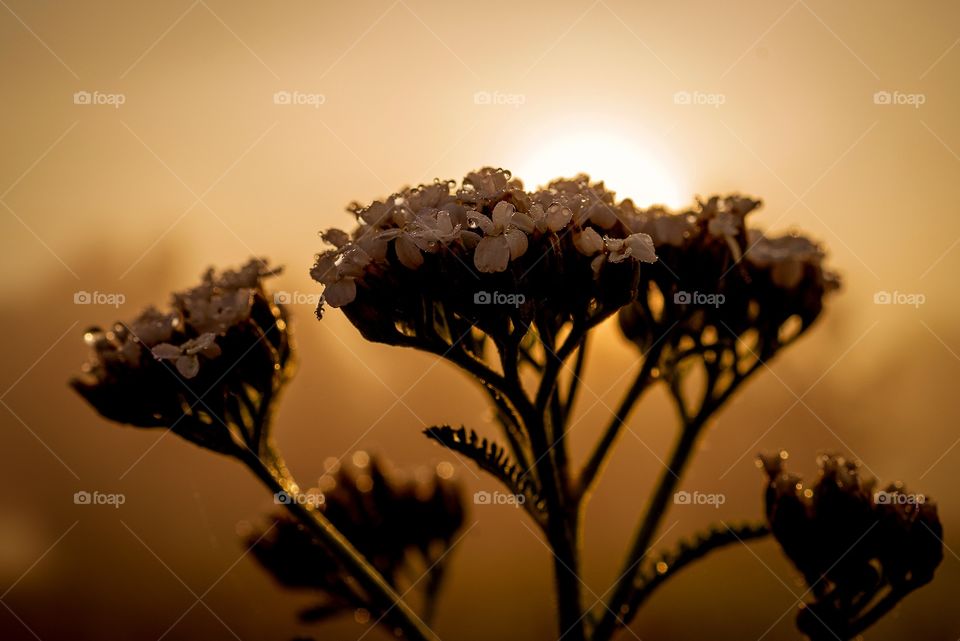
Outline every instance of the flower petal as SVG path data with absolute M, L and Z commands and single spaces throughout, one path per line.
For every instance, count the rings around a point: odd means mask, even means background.
M 395 242 L 395 247 L 398 258 L 403 265 L 409 269 L 416 270 L 424 263 L 424 258 L 416 243 L 408 235 L 404 235 L 397 238 Z
M 510 224 L 515 208 L 513 205 L 505 201 L 500 201 L 494 208 L 492 214 L 493 223 L 496 229 L 505 230 Z
M 573 234 L 573 244 L 582 255 L 591 256 L 603 250 L 604 245 L 603 240 L 599 234 L 595 229 L 589 227 Z
M 351 278 L 347 278 L 331 284 L 326 287 L 322 296 L 331 307 L 337 308 L 351 303 L 356 297 L 357 290 L 355 281 Z
M 546 210 L 546 224 L 547 228 L 554 232 L 559 231 L 568 225 L 572 219 L 573 215 L 572 211 L 567 207 L 554 203 Z
M 507 241 L 504 236 L 487 236 L 482 238 L 476 248 L 474 256 L 474 263 L 478 270 L 485 273 L 503 272 L 507 268 L 510 258 L 510 249 Z
M 466 212 L 466 214 L 468 220 L 475 223 L 485 234 L 490 234 L 494 232 L 494 224 L 488 217 L 481 213 L 474 210 L 470 210 Z
M 528 248 L 528 239 L 526 234 L 522 231 L 518 229 L 511 229 L 504 235 L 506 239 L 510 254 L 511 260 L 515 260 L 524 254 Z
M 158 359 L 170 360 L 178 358 L 181 354 L 181 347 L 173 345 L 169 343 L 160 343 L 152 348 L 151 351 L 154 357 Z
M 176 362 L 176 366 L 181 375 L 186 378 L 191 379 L 195 377 L 199 370 L 199 361 L 197 355 L 183 355 L 178 358 Z
M 628 236 L 624 241 L 627 248 L 627 254 L 639 261 L 649 263 L 655 263 L 658 259 L 655 250 L 653 241 L 651 237 L 644 233 L 635 233 Z
M 335 228 L 331 228 L 321 233 L 321 238 L 326 242 L 334 246 L 339 249 L 350 242 L 350 235 L 345 231 Z

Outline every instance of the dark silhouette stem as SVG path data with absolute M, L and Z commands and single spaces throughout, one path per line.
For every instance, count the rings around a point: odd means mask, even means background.
M 269 464 L 246 450 L 240 458 L 266 486 L 277 495 L 282 492 L 291 498 L 284 505 L 342 565 L 345 571 L 356 580 L 369 597 L 381 607 L 384 613 L 390 613 L 395 618 L 405 637 L 413 641 L 439 641 L 437 635 L 431 631 L 416 613 L 402 599 L 387 581 L 323 514 L 303 501 L 297 500 L 300 496 L 299 489 L 281 461 L 274 455 Z

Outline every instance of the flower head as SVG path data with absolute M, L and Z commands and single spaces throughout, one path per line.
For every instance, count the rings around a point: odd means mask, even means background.
M 430 568 L 416 585 L 428 602 L 435 596 L 445 569 L 444 561 L 463 523 L 464 508 L 459 484 L 435 473 L 406 478 L 391 469 L 380 459 L 359 451 L 353 458 L 353 463 L 331 465 L 316 487 L 305 495 L 318 497 L 319 508 L 395 588 L 416 567 L 418 576 L 423 572 L 422 567 Z M 270 526 L 249 535 L 248 542 L 256 559 L 287 587 L 313 589 L 322 601 L 302 615 L 311 620 L 353 609 L 364 608 L 377 620 L 383 615 L 389 624 L 389 613 L 364 599 L 358 598 L 334 557 L 285 511 L 272 515 Z
M 767 517 L 773 534 L 787 555 L 807 581 L 815 600 L 803 606 L 798 617 L 798 626 L 810 639 L 852 638 L 874 619 L 914 589 L 930 581 L 943 556 L 942 529 L 935 504 L 921 494 L 909 494 L 901 483 L 893 483 L 878 491 L 876 481 L 863 475 L 858 464 L 832 454 L 819 456 L 820 476 L 809 486 L 805 486 L 800 478 L 785 471 L 786 452 L 762 457 L 760 461 L 768 479 L 765 495 Z
M 803 332 L 819 317 L 826 296 L 840 286 L 838 277 L 824 267 L 824 253 L 819 245 L 800 235 L 770 238 L 747 226 L 746 218 L 761 205 L 751 198 L 735 195 L 722 198 L 715 196 L 684 212 L 671 213 L 658 206 L 635 215 L 632 228 L 649 233 L 660 261 L 644 273 L 636 301 L 620 310 L 620 322 L 623 333 L 656 362 L 656 371 L 677 390 L 690 362 L 699 362 L 706 370 L 712 388 L 707 393 L 719 399 L 757 364 L 768 359 Z
M 583 175 L 530 192 L 506 170 L 487 168 L 468 174 L 460 184 L 442 182 L 405 189 L 384 200 L 350 208 L 359 225 L 350 233 L 332 229 L 322 235 L 333 246 L 319 254 L 310 275 L 325 286 L 325 303 L 342 308 L 368 339 L 404 344 L 411 335 L 423 332 L 423 323 L 439 322 L 446 333 L 475 324 L 487 331 L 511 317 L 514 324 L 530 325 L 535 313 L 561 324 L 575 317 L 608 315 L 633 298 L 641 264 L 657 261 L 651 237 L 634 227 L 637 211 L 629 201 L 616 202 L 613 193 Z M 500 292 L 518 303 L 511 309 L 477 303 L 485 292 Z
M 115 323 L 109 331 L 94 326 L 83 335 L 92 352 L 81 376 L 70 381 L 73 388 L 107 419 L 142 427 L 169 427 L 192 441 L 219 451 L 229 451 L 236 445 L 227 427 L 230 423 L 248 425 L 290 373 L 292 361 L 285 311 L 269 299 L 262 285 L 262 278 L 278 273 L 259 260 L 251 260 L 239 270 L 217 273 L 208 269 L 198 286 L 173 294 L 169 311 L 148 308 L 132 321 Z

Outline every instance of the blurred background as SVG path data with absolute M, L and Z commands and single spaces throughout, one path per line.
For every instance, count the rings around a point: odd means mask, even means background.
M 958 423 L 960 218 L 952 191 L 960 174 L 960 6 L 950 2 L 855 1 L 629 2 L 622 0 L 457 3 L 420 0 L 330 2 L 55 2 L 0 0 L 0 217 L 4 344 L 0 383 L 3 464 L 0 468 L 0 636 L 4 639 L 283 639 L 306 634 L 350 641 L 367 630 L 350 619 L 314 630 L 298 624 L 294 614 L 311 600 L 280 589 L 246 552 L 238 537 L 273 507 L 272 497 L 239 466 L 160 432 L 119 428 L 102 420 L 65 385 L 85 357 L 83 329 L 132 315 L 194 281 L 208 265 L 237 266 L 253 254 L 287 266 L 273 287 L 290 293 L 302 364 L 279 412 L 278 439 L 303 485 L 317 478 L 325 460 L 360 449 L 387 454 L 404 468 L 431 467 L 450 457 L 419 434 L 424 426 L 446 422 L 493 430 L 482 396 L 466 377 L 430 356 L 368 343 L 334 310 L 318 323 L 312 309 L 319 288 L 307 274 L 322 228 L 351 224 L 344 208 L 435 177 L 458 178 L 481 165 L 505 166 L 531 186 L 558 175 L 585 171 L 639 202 L 684 205 L 697 196 L 738 191 L 764 198 L 765 207 L 752 221 L 776 232 L 798 228 L 824 242 L 845 283 L 815 330 L 750 383 L 715 421 L 682 488 L 726 495 L 723 506 L 675 506 L 665 518 L 663 546 L 710 523 L 762 516 L 756 452 L 786 447 L 794 470 L 812 476 L 817 451 L 844 451 L 884 481 L 900 479 L 938 501 L 946 531 L 945 558 L 936 578 L 868 633 L 871 640 L 960 637 L 956 592 L 960 585 L 960 515 Z M 443 639 L 555 639 L 550 557 L 523 514 L 508 506 L 477 506 L 467 518 L 472 528 L 456 547 L 435 628 Z M 805 588 L 772 541 L 729 549 L 686 571 L 656 595 L 622 638 L 666 639 L 741 639 L 794 640 L 795 603 Z M 588 513 L 583 578 L 596 595 L 606 592 L 676 429 L 667 399 L 653 393 L 634 415 Z M 571 445 L 579 463 L 628 383 L 637 355 L 609 324 L 593 346 Z M 124 494 L 122 507 L 74 505 L 78 490 Z M 491 479 L 456 464 L 468 492 L 497 488 Z

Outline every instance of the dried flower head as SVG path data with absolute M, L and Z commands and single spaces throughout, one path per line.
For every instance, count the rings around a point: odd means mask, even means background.
M 851 639 L 891 608 L 908 593 L 930 581 L 943 556 L 942 529 L 935 504 L 921 494 L 909 494 L 902 484 L 894 483 L 879 491 L 875 479 L 863 477 L 858 464 L 832 454 L 819 456 L 820 477 L 807 488 L 798 477 L 784 471 L 785 451 L 774 455 L 762 456 L 760 462 L 767 475 L 766 510 L 772 532 L 786 554 L 805 577 L 815 600 L 802 608 L 797 619 L 799 629 L 812 639 Z
M 333 247 L 319 254 L 310 275 L 325 286 L 324 299 L 331 306 L 340 307 L 368 339 L 395 344 L 409 344 L 411 335 L 423 337 L 435 331 L 455 340 L 473 325 L 495 335 L 502 335 L 503 326 L 520 322 L 528 326 L 536 316 L 557 326 L 573 318 L 600 317 L 611 313 L 634 297 L 640 264 L 656 262 L 652 239 L 647 234 L 634 229 L 636 210 L 630 201 L 616 202 L 614 194 L 584 175 L 568 180 L 559 180 L 533 193 L 524 191 L 522 183 L 505 170 L 486 168 L 468 174 L 460 184 L 442 182 L 405 189 L 381 201 L 350 207 L 359 224 L 351 233 L 331 229 L 321 235 Z
M 85 332 L 84 339 L 93 350 L 90 359 L 83 367 L 83 374 L 70 383 L 105 418 L 141 427 L 168 427 L 189 440 L 218 451 L 231 452 L 239 446 L 234 435 L 252 447 L 253 433 L 231 434 L 231 429 L 256 430 L 255 423 L 263 423 L 272 397 L 291 372 L 291 350 L 284 308 L 273 303 L 263 289 L 262 278 L 279 273 L 260 260 L 251 260 L 239 270 L 217 274 L 210 268 L 198 286 L 172 295 L 171 310 L 162 312 L 151 306 L 130 322 L 118 322 L 108 331 L 95 326 Z
M 354 463 L 337 466 L 320 479 L 319 487 L 307 494 L 322 497 L 319 508 L 395 588 L 415 588 L 426 602 L 427 610 L 441 583 L 449 551 L 463 523 L 463 503 L 459 484 L 435 474 L 423 479 L 407 479 L 388 469 L 380 459 L 358 452 L 353 458 Z M 247 543 L 260 563 L 283 585 L 294 588 L 307 588 L 319 593 L 322 601 L 302 614 L 304 620 L 317 620 L 349 610 L 364 609 L 377 619 L 386 614 L 383 623 L 390 624 L 389 615 L 357 591 L 344 575 L 334 558 L 297 522 L 284 511 L 271 516 L 271 523 L 265 529 L 250 535 Z M 404 581 L 416 580 L 420 576 L 424 578 L 413 586 L 404 586 Z

